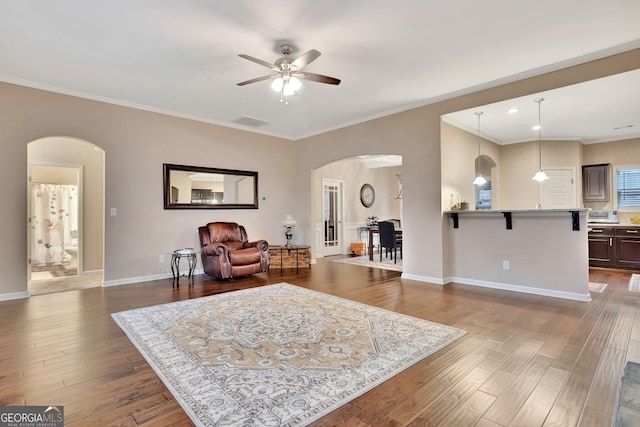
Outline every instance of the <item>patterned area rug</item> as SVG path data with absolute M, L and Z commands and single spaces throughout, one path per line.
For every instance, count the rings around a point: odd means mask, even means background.
M 116 313 L 112 316 L 160 377 L 196 425 L 217 426 L 301 426 L 311 423 L 463 336 L 464 331 L 284 283 Z
M 632 275 L 629 282 L 629 291 L 634 292 L 640 292 L 640 274 L 632 274 Z
M 399 258 L 396 263 L 389 258 L 382 257 L 382 261 L 381 262 L 379 254 L 374 254 L 373 261 L 369 260 L 368 256 L 362 256 L 346 258 L 336 259 L 332 261 L 334 262 L 358 265 L 368 267 L 384 269 L 396 271 L 403 271 L 402 263 L 402 259 Z
M 608 285 L 607 283 L 589 282 L 588 287 L 589 292 L 602 293 L 607 286 Z

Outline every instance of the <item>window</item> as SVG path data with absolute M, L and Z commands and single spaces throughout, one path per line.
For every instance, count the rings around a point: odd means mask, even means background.
M 484 185 L 475 185 L 475 200 L 476 210 L 490 210 L 492 207 L 492 198 L 491 181 L 489 180 Z
M 618 208 L 635 208 L 640 207 L 640 165 L 635 166 L 620 166 L 615 168 L 616 188 L 616 196 Z

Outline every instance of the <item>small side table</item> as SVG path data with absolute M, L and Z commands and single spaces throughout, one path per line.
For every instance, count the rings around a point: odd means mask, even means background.
M 193 281 L 193 273 L 195 269 L 197 262 L 196 253 L 194 249 L 190 248 L 186 248 L 184 249 L 175 250 L 172 254 L 171 263 L 171 267 L 173 278 L 174 284 L 179 284 L 180 273 L 179 269 L 180 265 L 180 261 L 182 258 L 186 258 L 188 263 L 188 272 L 187 276 L 192 283 Z

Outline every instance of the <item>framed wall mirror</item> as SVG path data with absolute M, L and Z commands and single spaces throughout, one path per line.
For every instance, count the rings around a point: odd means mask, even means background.
M 164 209 L 258 209 L 258 172 L 169 164 L 163 164 Z

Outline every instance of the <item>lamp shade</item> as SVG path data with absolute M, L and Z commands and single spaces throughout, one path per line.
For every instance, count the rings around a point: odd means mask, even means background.
M 481 175 L 478 175 L 473 182 L 474 185 L 483 185 L 487 183 L 486 179 Z
M 282 226 L 285 227 L 290 227 L 292 228 L 296 226 L 297 222 L 292 216 L 291 214 L 287 214 L 282 222 Z
M 302 86 L 301 81 L 296 77 L 291 77 L 289 80 L 289 84 L 291 88 L 294 92 L 299 90 Z
M 539 170 L 534 176 L 532 179 L 536 181 L 541 182 L 545 181 L 549 179 L 548 175 L 543 171 L 541 170 Z
M 283 90 L 283 95 L 286 96 L 291 96 L 295 94 L 295 90 L 293 88 L 291 83 L 290 82 L 286 82 L 284 85 Z
M 281 91 L 283 86 L 284 82 L 282 78 L 278 77 L 272 82 L 271 87 L 274 91 L 279 92 Z
M 486 179 L 482 175 L 480 170 L 478 170 L 478 160 L 481 159 L 480 140 L 480 117 L 483 113 L 482 110 L 475 113 L 478 119 L 477 137 L 478 149 L 478 157 L 476 160 L 476 171 L 477 175 L 473 182 L 474 185 L 483 185 L 487 183 Z

